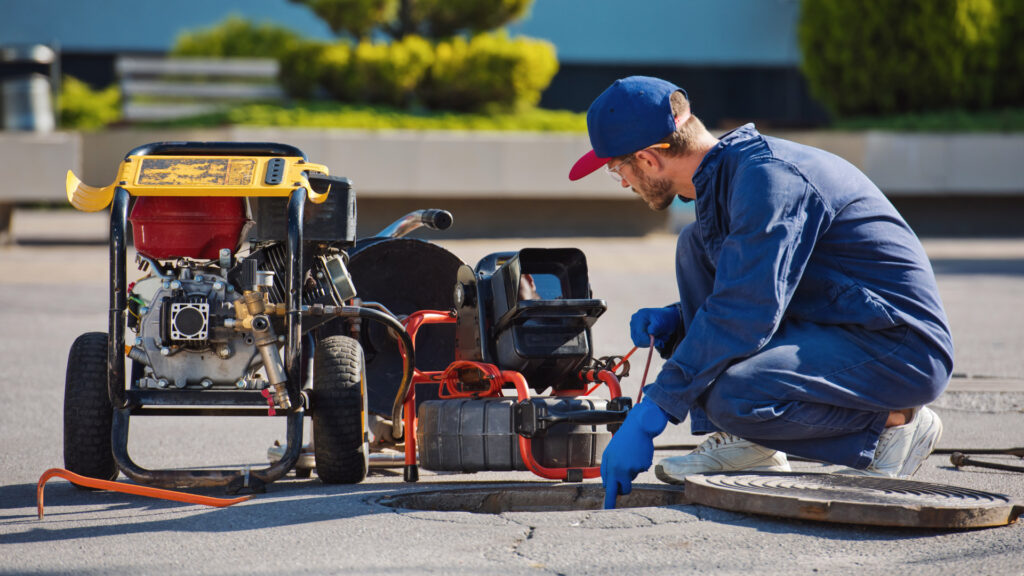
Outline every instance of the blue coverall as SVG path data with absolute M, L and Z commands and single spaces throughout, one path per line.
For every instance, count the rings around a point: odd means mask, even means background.
M 725 135 L 705 157 L 694 176 L 696 221 L 681 231 L 677 251 L 678 310 L 682 319 L 682 337 L 657 378 L 644 392 L 678 423 L 689 413 L 694 434 L 721 430 L 786 453 L 858 468 L 869 465 L 889 412 L 928 404 L 946 388 L 953 366 L 952 340 L 931 267 L 918 238 L 881 192 L 863 173 L 841 158 L 818 149 L 762 135 L 750 123 Z

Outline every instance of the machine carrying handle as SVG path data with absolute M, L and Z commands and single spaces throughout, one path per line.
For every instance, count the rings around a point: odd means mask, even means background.
M 127 153 L 126 158 L 133 156 L 169 156 L 182 155 L 186 156 L 199 155 L 224 156 L 277 156 L 306 158 L 305 154 L 299 149 L 291 145 L 269 142 L 204 142 L 182 141 L 166 141 L 146 144 L 138 147 Z

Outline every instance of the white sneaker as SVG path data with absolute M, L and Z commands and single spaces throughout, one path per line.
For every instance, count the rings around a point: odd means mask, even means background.
M 878 440 L 874 458 L 867 468 L 863 470 L 848 468 L 837 471 L 838 474 L 862 475 L 901 478 L 910 477 L 915 473 L 934 449 L 942 434 L 942 423 L 938 416 L 927 407 L 920 407 L 912 416 L 910 422 L 900 426 L 895 426 L 884 429 Z
M 770 449 L 730 434 L 722 432 L 715 432 L 688 455 L 665 458 L 659 462 L 655 469 L 656 476 L 664 482 L 671 484 L 683 484 L 686 476 L 714 472 L 741 471 L 770 471 L 787 472 L 791 470 L 785 453 Z

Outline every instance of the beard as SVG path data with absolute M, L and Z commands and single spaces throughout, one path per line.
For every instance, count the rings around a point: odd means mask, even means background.
M 652 210 L 659 211 L 663 211 L 672 203 L 676 196 L 673 190 L 673 184 L 671 180 L 667 179 L 652 179 L 643 174 L 638 171 L 633 171 L 636 173 L 632 188 L 635 193 L 639 195 Z

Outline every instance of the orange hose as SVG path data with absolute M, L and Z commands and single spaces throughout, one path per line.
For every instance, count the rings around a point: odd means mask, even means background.
M 254 495 L 250 495 L 229 499 L 202 496 L 181 492 L 104 480 L 82 476 L 64 469 L 52 468 L 43 473 L 38 482 L 37 489 L 37 506 L 39 519 L 43 519 L 44 511 L 44 485 L 50 478 L 60 477 L 78 485 L 98 489 L 116 491 L 124 493 L 169 500 L 186 503 L 204 505 L 216 507 L 225 507 L 251 499 Z

